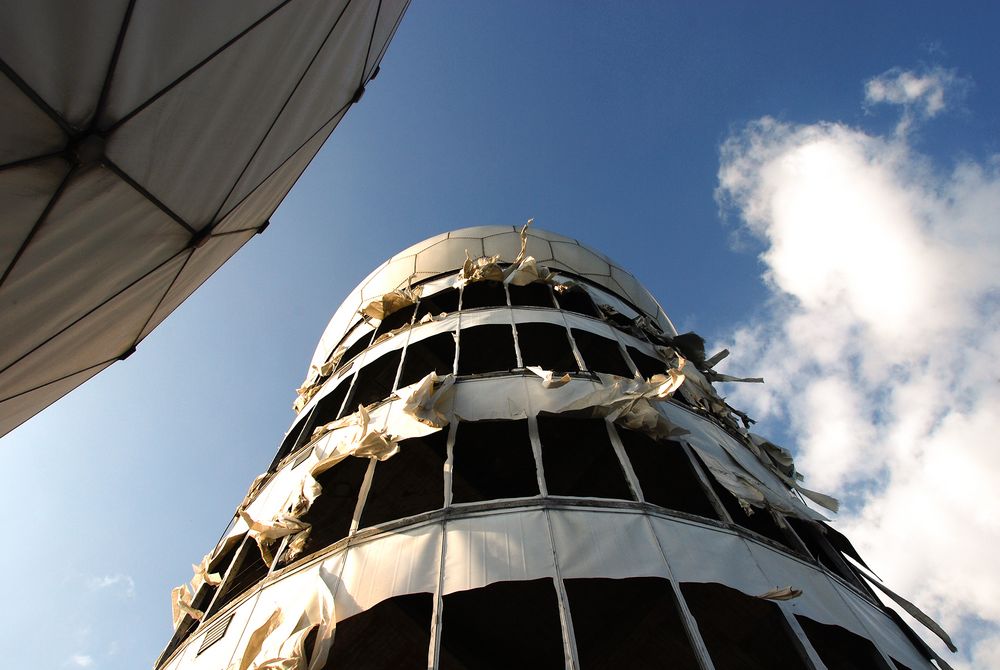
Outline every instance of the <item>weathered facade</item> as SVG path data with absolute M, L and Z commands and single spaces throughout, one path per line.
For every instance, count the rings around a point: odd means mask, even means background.
M 825 524 L 814 503 L 834 509 L 836 501 L 802 487 L 789 452 L 747 431 L 750 422 L 715 393 L 713 382 L 736 381 L 712 369 L 726 352 L 707 357 L 699 337 L 678 334 L 656 301 L 629 273 L 573 240 L 543 231 L 483 226 L 440 235 L 397 254 L 371 274 L 346 300 L 326 330 L 295 405 L 296 417 L 268 471 L 256 480 L 221 542 L 197 568 L 192 586 L 174 590 L 176 634 L 157 665 L 172 670 L 270 667 L 321 668 L 934 668 L 933 652 L 875 596 L 865 565 L 846 538 Z

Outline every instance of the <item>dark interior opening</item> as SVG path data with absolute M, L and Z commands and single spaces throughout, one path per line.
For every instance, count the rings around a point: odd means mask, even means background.
M 512 284 L 507 285 L 510 299 L 511 306 L 525 306 L 544 307 L 551 308 L 555 307 L 550 287 L 546 284 L 542 282 L 533 282 L 524 286 L 516 286 Z
M 369 405 L 380 401 L 391 395 L 402 353 L 400 349 L 396 349 L 368 363 L 358 371 L 351 394 L 351 398 L 344 413 L 351 413 L 360 405 Z
M 842 559 L 838 560 L 835 549 L 831 544 L 823 530 L 823 526 L 815 522 L 797 518 L 789 517 L 786 520 L 812 556 L 826 569 L 857 585 L 861 585 L 867 591 L 860 579 Z
M 667 508 L 714 519 L 718 517 L 686 453 L 680 444 L 670 441 L 657 441 L 642 433 L 615 426 L 647 502 Z
M 823 624 L 804 616 L 796 615 L 798 621 L 816 652 L 829 670 L 861 670 L 870 668 L 880 670 L 886 669 L 886 664 L 871 641 L 839 626 Z
M 618 342 L 581 329 L 572 329 L 573 338 L 588 370 L 617 375 L 629 378 L 633 377 L 633 373 L 628 366 L 621 352 Z
M 339 670 L 343 668 L 362 668 L 374 670 L 391 670 L 402 669 L 425 670 L 428 666 L 431 622 L 434 596 L 428 593 L 417 593 L 390 598 L 365 611 L 342 620 L 337 625 L 332 648 L 323 670 Z
M 566 579 L 564 583 L 568 598 L 581 670 L 658 669 L 666 667 L 678 670 L 698 670 L 699 666 L 684 629 L 669 581 L 659 578 L 643 577 L 623 579 Z
M 439 375 L 446 375 L 452 373 L 455 354 L 455 340 L 452 332 L 445 332 L 408 344 L 406 350 L 398 386 L 401 388 L 417 382 L 431 372 L 435 372 Z
M 458 311 L 459 299 L 459 290 L 455 288 L 450 288 L 425 297 L 421 297 L 417 306 L 414 323 L 419 323 L 422 318 L 428 314 L 435 316 L 445 313 L 453 313 Z
M 488 372 L 513 370 L 517 365 L 514 347 L 513 332 L 510 325 L 484 325 L 461 329 L 460 336 L 458 375 L 478 374 Z
M 561 309 L 578 313 L 596 318 L 600 318 L 600 313 L 590 296 L 584 289 L 578 286 L 574 286 L 565 290 L 555 292 L 557 302 Z
M 547 579 L 499 582 L 477 589 L 443 595 L 441 639 L 439 661 L 439 670 L 503 669 L 561 670 L 565 668 L 564 649 L 554 581 Z
M 517 323 L 516 328 L 523 366 L 540 366 L 544 369 L 562 372 L 575 371 L 579 369 L 571 347 L 566 328 L 562 326 L 548 323 Z
M 308 420 L 308 424 L 297 442 L 296 447 L 300 446 L 310 439 L 315 428 L 337 419 L 342 415 L 342 405 L 350 387 L 351 377 L 349 376 L 340 381 L 336 388 L 317 402 L 314 410 Z
M 870 570 L 869 566 L 865 562 L 859 554 L 851 542 L 846 536 L 827 524 L 820 522 L 818 524 L 823 531 L 825 536 L 832 547 L 841 554 L 851 557 L 855 561 L 862 566 Z
M 773 603 L 746 595 L 734 589 L 716 583 L 681 583 L 682 595 L 697 623 L 707 648 L 717 670 L 766 670 L 808 667 L 799 654 L 797 643 L 778 607 Z
M 644 378 L 648 379 L 658 374 L 664 374 L 668 371 L 668 366 L 664 361 L 646 354 L 633 347 L 627 346 L 626 349 L 636 367 Z
M 461 310 L 490 307 L 502 307 L 507 306 L 507 297 L 504 285 L 498 281 L 479 281 L 467 284 L 463 288 L 461 306 Z
M 490 421 L 460 422 L 457 427 L 453 454 L 454 458 L 452 470 L 452 503 L 464 503 L 498 499 L 537 496 L 539 492 L 536 474 L 536 467 L 529 436 L 527 420 L 510 421 Z
M 375 331 L 375 338 L 381 335 L 409 324 L 416 310 L 416 305 L 412 304 L 403 307 L 391 313 L 381 321 Z
M 742 527 L 755 532 L 778 543 L 791 550 L 797 551 L 797 547 L 792 546 L 784 531 L 780 528 L 768 509 L 762 508 L 752 508 L 752 513 L 748 514 L 739 503 L 736 497 L 721 485 L 709 471 L 707 467 L 701 462 L 704 471 L 709 472 L 707 478 L 716 496 L 729 514 L 735 524 Z
M 568 418 L 556 415 L 541 416 L 537 418 L 546 484 L 550 495 L 606 498 L 630 500 L 634 499 L 623 472 L 621 464 L 608 436 L 605 421 L 601 419 Z
M 360 519 L 360 527 L 367 527 L 437 509 L 444 508 L 443 470 L 447 454 L 446 446 L 448 431 L 442 430 L 427 436 L 399 441 L 399 452 L 391 458 L 376 463 L 371 484 Z
M 221 591 L 212 607 L 212 614 L 219 611 L 226 605 L 258 583 L 266 577 L 269 569 L 262 559 L 259 549 L 255 540 L 246 536 L 240 550 L 238 556 L 239 563 L 234 566 L 234 570 L 219 587 Z
M 338 369 L 362 352 L 371 343 L 374 334 L 369 332 L 364 334 L 356 341 L 348 347 L 338 363 L 337 368 Z
M 322 488 L 321 494 L 317 497 L 308 511 L 301 517 L 304 522 L 311 524 L 311 530 L 303 555 L 311 553 L 329 545 L 347 536 L 349 532 L 359 493 L 370 459 L 349 456 L 316 477 Z

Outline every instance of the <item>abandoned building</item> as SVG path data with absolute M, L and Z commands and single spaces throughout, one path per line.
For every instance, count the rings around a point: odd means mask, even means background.
M 628 272 L 572 239 L 533 228 L 479 227 L 438 235 L 389 258 L 348 296 L 324 332 L 294 406 L 296 416 L 267 471 L 255 480 L 222 539 L 196 568 L 193 581 L 173 592 L 175 633 L 155 666 L 164 670 L 283 668 L 718 668 L 879 668 L 897 670 L 947 666 L 875 592 L 882 593 L 947 640 L 944 631 L 874 577 L 847 538 L 826 523 L 820 508 L 836 509 L 836 500 L 805 488 L 788 451 L 750 432 L 750 419 L 724 402 L 712 383 L 739 381 L 713 370 L 727 352 L 708 356 L 696 334 L 679 335 L 653 296 Z

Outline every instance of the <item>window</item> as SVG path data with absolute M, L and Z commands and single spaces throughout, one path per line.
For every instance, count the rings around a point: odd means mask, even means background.
M 595 318 L 600 318 L 600 313 L 587 291 L 581 287 L 577 286 L 573 286 L 565 290 L 555 292 L 558 304 L 561 309 L 578 313 Z
M 640 484 L 646 501 L 666 508 L 710 518 L 718 517 L 682 445 L 671 441 L 657 441 L 640 432 L 617 427 L 617 431 Z
M 317 427 L 333 421 L 342 416 L 342 405 L 350 387 L 351 377 L 346 378 L 341 380 L 336 388 L 317 402 L 314 410 L 309 420 L 309 424 L 297 446 L 303 444 L 311 438 L 312 431 Z
M 342 356 L 337 366 L 338 369 L 345 363 L 349 361 L 365 350 L 372 340 L 373 336 L 371 332 L 365 332 L 361 337 L 348 347 Z
M 592 578 L 588 579 L 567 579 L 564 583 L 568 598 L 581 670 L 630 668 L 635 670 L 669 668 L 680 670 L 698 670 L 699 666 L 683 627 L 670 583 L 662 578 L 643 577 L 623 579 Z
M 787 521 L 807 549 L 818 562 L 828 570 L 842 577 L 853 584 L 861 586 L 868 593 L 867 588 L 830 543 L 823 531 L 824 527 L 817 523 L 811 521 L 789 517 Z
M 463 375 L 512 370 L 517 367 L 512 328 L 508 325 L 484 325 L 461 329 L 460 334 L 458 374 Z
M 423 317 L 429 314 L 435 316 L 445 313 L 452 313 L 458 311 L 459 297 L 459 290 L 455 288 L 449 288 L 431 295 L 420 298 L 415 314 L 414 323 L 419 323 Z
M 710 473 L 707 478 L 713 491 L 736 525 L 746 528 L 785 546 L 789 549 L 796 550 L 791 544 L 785 533 L 775 520 L 768 509 L 756 508 L 749 514 L 743 508 L 733 494 L 719 484 Z M 703 468 L 707 473 L 708 469 L 701 463 Z
M 430 632 L 434 596 L 428 593 L 417 593 L 387 599 L 365 611 L 340 621 L 337 625 L 332 647 L 324 670 L 338 670 L 342 668 L 364 668 L 374 670 L 423 670 L 427 668 L 430 643 Z
M 608 436 L 605 421 L 601 419 L 578 419 L 556 416 L 538 416 L 538 426 L 546 484 L 550 495 L 623 499 L 630 500 L 634 498 L 626 481 L 621 465 Z
M 461 309 L 466 310 L 479 308 L 507 306 L 507 298 L 504 285 L 498 281 L 478 281 L 467 284 L 463 287 Z
M 540 282 L 533 282 L 524 286 L 507 285 L 508 291 L 510 298 L 510 302 L 512 306 L 526 306 L 554 308 L 555 304 L 552 297 L 552 292 L 550 288 L 547 284 Z
M 642 376 L 647 379 L 652 377 L 657 374 L 666 374 L 668 367 L 664 361 L 646 354 L 633 347 L 626 347 L 628 353 L 636 367 Z
M 397 349 L 382 356 L 366 364 L 357 374 L 351 394 L 351 399 L 344 413 L 351 413 L 360 405 L 368 405 L 381 401 L 391 395 L 401 357 L 401 350 Z
M 403 307 L 391 313 L 380 322 L 375 332 L 375 338 L 383 334 L 410 324 L 412 318 L 416 310 L 416 305 L 412 304 Z
M 564 650 L 555 587 L 551 579 L 499 582 L 480 588 L 443 595 L 439 670 L 463 670 L 467 668 L 509 670 L 514 669 L 561 670 L 565 668 Z
M 532 450 L 526 420 L 512 421 L 493 421 L 459 422 L 455 438 L 452 483 L 452 503 L 476 502 L 487 500 L 536 496 L 539 492 L 536 473 L 536 466 Z
M 244 540 L 235 560 L 231 572 L 220 586 L 220 590 L 211 608 L 213 614 L 219 611 L 226 605 L 251 588 L 265 578 L 269 570 L 262 558 L 259 549 L 255 540 L 247 536 Z
M 315 500 L 310 508 L 302 517 L 302 521 L 309 523 L 312 527 L 303 555 L 311 553 L 342 539 L 348 535 L 363 479 L 369 466 L 370 459 L 349 456 L 316 477 L 323 490 Z
M 721 584 L 709 583 L 681 583 L 681 590 L 689 609 L 696 620 L 702 637 L 717 670 L 763 670 L 802 668 L 808 667 L 799 654 L 796 639 L 792 634 L 778 607 L 773 603 L 749 596 Z
M 516 328 L 523 366 L 540 366 L 544 369 L 562 372 L 579 370 L 570 344 L 566 328 L 560 325 L 545 323 L 517 323 Z
M 828 670 L 851 670 L 871 668 L 886 669 L 886 664 L 872 642 L 839 626 L 823 624 L 806 617 L 797 615 L 796 618 L 806 634 L 811 644 Z
M 402 369 L 398 386 L 401 388 L 417 382 L 431 372 L 435 372 L 441 376 L 452 373 L 455 354 L 455 341 L 453 332 L 445 332 L 409 344 L 406 349 Z
M 388 460 L 376 462 L 371 485 L 360 519 L 360 527 L 367 527 L 441 508 L 444 506 L 444 489 L 443 470 L 446 459 L 447 429 L 425 436 L 399 442 L 399 452 Z
M 621 352 L 618 342 L 580 329 L 572 329 L 572 335 L 588 369 L 592 371 L 612 374 L 630 378 L 634 376 L 629 368 Z

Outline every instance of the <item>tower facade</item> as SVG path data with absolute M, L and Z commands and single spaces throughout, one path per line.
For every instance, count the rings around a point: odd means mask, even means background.
M 679 335 L 655 299 L 630 273 L 574 240 L 536 229 L 480 226 L 439 235 L 393 256 L 361 283 L 337 311 L 323 335 L 295 405 L 296 416 L 270 467 L 255 481 L 220 542 L 196 568 L 192 584 L 173 591 L 175 634 L 156 666 L 169 669 L 338 668 L 935 668 L 935 655 L 900 618 L 881 604 L 873 585 L 922 618 L 917 610 L 874 580 L 848 540 L 828 525 L 817 507 L 835 508 L 837 501 L 802 487 L 789 452 L 748 431 L 750 421 L 718 396 L 712 382 L 737 381 L 713 371 L 726 352 L 707 356 L 697 335 Z

